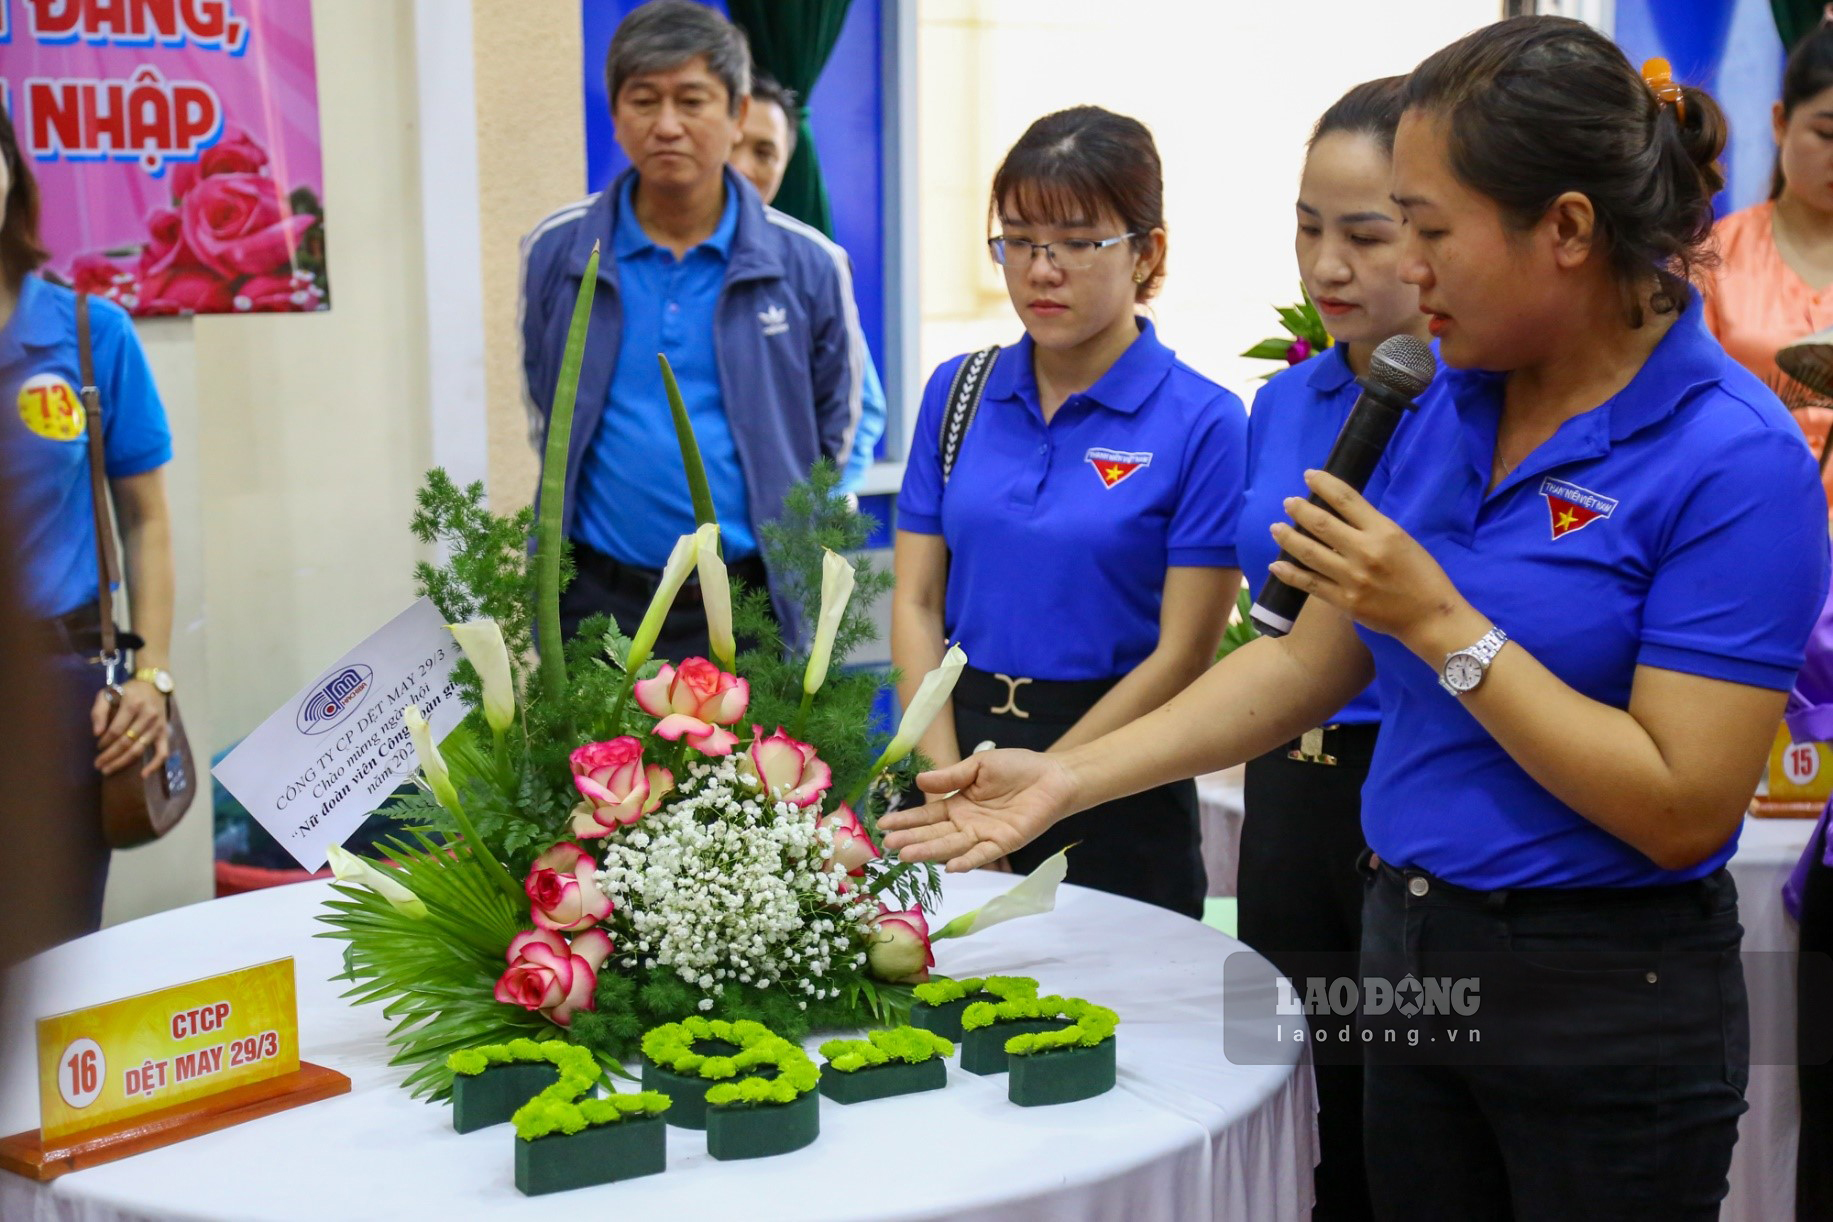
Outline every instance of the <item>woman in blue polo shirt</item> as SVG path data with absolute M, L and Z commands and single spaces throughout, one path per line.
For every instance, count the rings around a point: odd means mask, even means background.
M 118 305 L 91 300 L 92 353 L 104 416 L 104 458 L 125 557 L 126 584 L 141 644 L 119 670 L 119 706 L 107 700 L 99 654 L 98 565 L 76 326 L 76 294 L 35 274 L 48 256 L 38 240 L 39 195 L 8 118 L 0 112 L 0 193 L 6 201 L 0 227 L 0 394 L 8 408 L 0 413 L 0 505 L 23 565 L 23 598 L 41 644 L 53 654 L 60 683 L 55 707 L 46 711 L 65 742 L 94 741 L 66 790 L 65 820 L 45 833 L 61 838 L 58 854 L 84 861 L 83 875 L 59 889 L 65 904 L 54 929 L 60 940 L 98 929 L 109 858 L 100 820 L 101 775 L 140 766 L 145 746 L 156 746 L 148 775 L 165 760 L 166 694 L 174 688 L 167 666 L 173 610 L 173 565 L 162 469 L 173 453 L 164 411 L 130 322 Z
M 948 717 L 939 718 L 920 746 L 931 759 L 947 765 L 981 742 L 1058 751 L 1092 740 L 1158 706 L 1202 674 L 1214 657 L 1239 580 L 1234 533 L 1243 475 L 1245 415 L 1239 399 L 1178 361 L 1138 311 L 1163 281 L 1165 244 L 1160 161 L 1150 131 L 1133 119 L 1081 106 L 1038 119 L 1009 152 L 993 181 L 989 243 L 1026 336 L 993 357 L 978 407 L 944 467 L 945 408 L 967 356 L 944 362 L 928 383 L 898 505 L 892 635 L 893 660 L 906 678 L 905 700 L 952 639 L 969 657 Z M 1194 784 L 1185 778 L 1067 821 L 1009 856 L 1022 873 L 1069 843 L 1068 880 L 1200 916 L 1206 892 Z
M 1426 335 L 1417 289 L 1399 278 L 1403 218 L 1389 196 L 1392 144 L 1404 101 L 1404 77 L 1391 77 L 1356 85 L 1322 115 L 1311 134 L 1296 204 L 1296 251 L 1302 281 L 1335 345 L 1269 379 L 1256 396 L 1248 427 L 1247 484 L 1237 534 L 1238 553 L 1251 590 L 1260 590 L 1279 551 L 1268 527 L 1285 519 L 1284 499 L 1305 494 L 1304 471 L 1323 465 L 1356 400 L 1376 344 L 1398 334 Z M 1247 762 L 1238 876 L 1239 937 L 1290 976 L 1303 976 L 1323 953 L 1353 959 L 1360 941 L 1362 831 L 1359 801 L 1379 731 L 1380 708 L 1372 685 L 1313 730 Z M 1336 1036 L 1317 1051 L 1320 1157 L 1315 1173 L 1316 1220 L 1369 1217 L 1362 1148 L 1362 1077 L 1357 1045 L 1348 1039 L 1354 1015 L 1344 1015 L 1335 1024 L 1313 1023 Z
M 1401 275 L 1417 287 L 1446 366 L 1389 461 L 1380 510 L 1322 472 L 1306 481 L 1341 517 L 1294 499 L 1275 538 L 1308 568 L 1277 562 L 1271 571 L 1312 595 L 1292 634 L 1247 645 L 1165 707 L 1097 741 L 1057 755 L 993 751 L 921 778 L 924 790 L 960 795 L 885 818 L 893 850 L 970 869 L 1029 839 L 1070 811 L 1256 755 L 1331 714 L 1375 676 L 1384 719 L 1361 809 L 1369 846 L 1362 949 L 1367 1168 L 1377 1216 L 1419 1218 L 1714 1218 L 1723 1195 L 1748 1073 L 1748 1026 L 1735 889 L 1725 869 L 1827 586 L 1826 514 L 1813 459 L 1783 407 L 1711 339 L 1686 275 L 1709 235 L 1724 121 L 1712 99 L 1653 70 L 1646 82 L 1609 40 L 1578 21 L 1531 16 L 1492 24 L 1429 57 L 1410 77 L 1394 153 L 1393 195 L 1409 225 Z

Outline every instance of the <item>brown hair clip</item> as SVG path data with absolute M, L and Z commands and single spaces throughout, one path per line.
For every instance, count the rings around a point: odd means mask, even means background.
M 1642 77 L 1659 104 L 1672 104 L 1675 108 L 1676 118 L 1683 125 L 1685 121 L 1684 89 L 1673 79 L 1671 66 L 1668 60 L 1662 57 L 1652 57 L 1644 61 L 1641 71 Z

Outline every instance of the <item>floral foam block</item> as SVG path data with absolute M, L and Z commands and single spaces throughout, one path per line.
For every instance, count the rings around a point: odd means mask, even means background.
M 492 1065 L 477 1075 L 454 1074 L 452 1094 L 452 1121 L 456 1133 L 467 1133 L 509 1121 L 518 1108 L 559 1080 L 559 1069 L 551 1063 L 509 1063 Z
M 708 1109 L 706 1127 L 708 1152 L 713 1158 L 727 1161 L 767 1157 L 788 1153 L 811 1144 L 819 1134 L 819 1092 L 810 1091 L 785 1104 L 772 1104 L 715 1106 Z
M 915 1064 L 897 1061 L 846 1072 L 834 1071 L 830 1064 L 823 1069 L 818 1088 L 820 1093 L 841 1104 L 850 1104 L 943 1088 L 946 1084 L 946 1062 L 938 1057 Z
M 1010 1058 L 1004 1049 L 1006 1041 L 1016 1035 L 1037 1033 L 1059 1029 L 1065 1025 L 1061 1018 L 1045 1019 L 1017 1019 L 994 1023 L 964 1033 L 961 1043 L 961 1067 L 966 1071 L 982 1075 L 993 1075 L 1008 1072 Z
M 662 1172 L 666 1165 L 666 1126 L 661 1115 L 650 1115 L 589 1127 L 576 1134 L 557 1133 L 515 1143 L 515 1184 L 524 1195 L 537 1195 L 623 1180 Z
M 1116 1082 L 1116 1039 L 1112 1036 L 1092 1046 L 1074 1046 L 1022 1055 L 1008 1055 L 1009 1071 L 1008 1097 L 1012 1103 L 1022 1106 L 1037 1106 L 1071 1102 L 1097 1096 L 1113 1088 Z

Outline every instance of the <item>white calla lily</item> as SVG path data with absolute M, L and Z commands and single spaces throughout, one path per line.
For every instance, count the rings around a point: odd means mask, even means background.
M 967 656 L 957 643 L 950 646 L 940 664 L 923 678 L 916 693 L 904 713 L 897 732 L 881 758 L 880 766 L 890 766 L 900 761 L 912 751 L 949 700 L 967 661 Z
M 695 534 L 688 534 L 678 539 L 664 568 L 656 591 L 633 638 L 626 664 L 627 671 L 634 674 L 650 657 L 666 616 L 688 575 L 694 568 L 697 560 L 699 540 Z
M 733 625 L 728 572 L 718 549 L 719 527 L 715 522 L 699 526 L 696 532 L 697 567 L 713 659 L 721 668 L 729 672 L 736 671 L 736 645 Z
M 366 860 L 347 851 L 340 846 L 332 845 L 327 849 L 329 865 L 338 881 L 364 886 L 379 895 L 404 914 L 415 919 L 423 919 L 428 915 L 425 903 L 387 870 L 379 869 Z
M 446 626 L 480 677 L 481 698 L 485 720 L 496 735 L 504 734 L 515 721 L 516 691 L 508 653 L 500 626 L 493 619 L 479 619 Z
M 404 712 L 403 718 L 428 784 L 437 799 L 449 809 L 458 804 L 457 794 L 446 765 L 436 743 L 432 739 L 430 727 L 416 705 L 409 704 Z
M 855 567 L 843 557 L 831 550 L 824 553 L 821 605 L 815 636 L 804 675 L 803 692 L 810 697 L 820 690 L 826 678 L 836 637 L 855 585 Z
M 975 910 L 953 919 L 931 936 L 933 940 L 950 937 L 965 937 L 1009 920 L 1053 911 L 1058 886 L 1065 880 L 1067 847 L 1042 863 L 1031 873 L 1008 891 Z

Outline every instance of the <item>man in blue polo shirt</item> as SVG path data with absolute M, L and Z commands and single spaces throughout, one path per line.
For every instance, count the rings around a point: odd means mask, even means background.
M 545 219 L 523 242 L 522 335 L 532 443 L 542 449 L 574 300 L 592 248 L 600 247 L 599 282 L 578 386 L 562 524 L 573 545 L 578 575 L 562 596 L 562 626 L 570 636 L 591 613 L 608 613 L 627 631 L 642 617 L 675 539 L 694 528 L 692 504 L 656 357 L 669 357 L 696 433 L 732 574 L 754 587 L 770 580 L 759 554 L 759 525 L 780 515 L 784 495 L 823 456 L 844 463 L 859 419 L 865 353 L 845 257 L 806 226 L 766 209 L 748 183 L 726 167 L 749 101 L 749 51 L 743 33 L 710 8 L 687 0 L 657 0 L 626 17 L 610 44 L 607 73 L 616 137 L 632 166 L 604 191 Z M 705 618 L 691 581 L 664 626 L 656 653 L 675 658 L 708 652 Z M 793 635 L 798 630 L 791 607 L 773 581 L 775 611 Z

